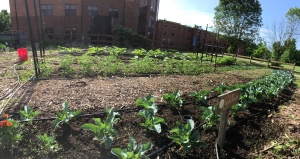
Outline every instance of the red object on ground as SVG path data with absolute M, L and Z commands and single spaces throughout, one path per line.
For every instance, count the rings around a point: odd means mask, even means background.
M 27 48 L 21 48 L 17 49 L 20 61 L 27 61 L 28 59 Z

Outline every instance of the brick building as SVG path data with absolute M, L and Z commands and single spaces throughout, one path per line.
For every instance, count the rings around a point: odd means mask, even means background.
M 42 13 L 43 26 L 45 33 L 52 34 L 52 35 L 46 37 L 52 39 L 54 38 L 58 39 L 65 38 L 65 35 L 71 32 L 78 37 L 91 32 L 95 33 L 95 28 L 104 28 L 106 31 L 102 34 L 111 34 L 112 29 L 117 25 L 121 25 L 127 28 L 131 28 L 133 32 L 137 32 L 150 38 L 153 37 L 154 28 L 158 13 L 159 4 L 159 0 L 32 0 L 28 0 L 28 5 L 30 18 L 33 29 L 34 37 L 35 41 L 37 41 L 37 27 L 36 23 L 37 21 L 40 28 L 40 9 Z M 24 0 L 9 0 L 11 13 L 12 29 L 21 31 L 27 33 L 29 36 L 29 31 Z M 35 17 L 35 8 L 37 12 L 37 20 Z M 105 25 L 100 27 L 94 24 Z M 40 1 L 41 7 L 39 5 L 38 1 Z M 35 1 L 36 7 L 33 6 Z
M 198 28 L 193 28 L 173 22 L 164 20 L 160 20 L 156 22 L 154 38 L 154 45 L 156 48 L 160 48 L 164 47 L 166 48 L 179 50 L 186 51 L 196 51 L 196 47 L 199 42 L 200 44 L 200 48 L 198 49 L 202 50 L 202 46 L 204 45 L 204 51 L 207 52 L 227 52 L 227 48 L 229 47 L 228 43 L 224 40 L 216 40 L 216 35 L 213 33 L 208 31 L 206 34 L 205 29 L 206 28 L 202 28 L 202 30 L 196 29 Z M 241 46 L 238 50 L 239 54 L 243 54 L 244 50 L 245 49 Z

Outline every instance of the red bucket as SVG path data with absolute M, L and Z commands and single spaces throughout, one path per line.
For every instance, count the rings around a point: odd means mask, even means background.
M 22 61 L 27 61 L 28 59 L 27 48 L 21 48 L 17 49 L 19 57 L 19 60 Z

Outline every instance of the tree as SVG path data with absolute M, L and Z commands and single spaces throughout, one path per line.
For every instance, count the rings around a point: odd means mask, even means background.
M 266 42 L 261 42 L 260 44 L 259 42 L 257 49 L 254 50 L 252 56 L 254 57 L 268 59 L 271 57 L 271 53 L 268 49 L 266 45 Z
M 8 10 L 2 10 L 0 13 L 0 32 L 6 31 L 10 31 L 11 29 L 11 21 L 10 14 L 6 11 Z
M 245 45 L 245 41 L 253 41 L 257 37 L 259 33 L 259 29 L 262 25 L 262 20 L 261 16 L 262 10 L 261 5 L 258 0 L 220 0 L 219 5 L 215 8 L 214 25 L 220 32 L 230 45 L 230 51 L 236 50 L 239 45 Z
M 290 10 L 286 13 L 286 17 L 288 20 L 289 25 L 288 26 L 288 32 L 289 30 L 288 34 L 291 36 L 288 38 L 293 38 L 297 39 L 299 37 L 300 33 L 300 8 L 296 7 L 292 8 L 290 8 Z

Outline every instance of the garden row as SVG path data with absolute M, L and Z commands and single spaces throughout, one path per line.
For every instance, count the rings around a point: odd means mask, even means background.
M 202 125 L 205 130 L 214 128 L 220 120 L 220 115 L 216 114 L 215 109 L 216 111 L 215 105 L 209 106 L 207 97 L 215 92 L 218 94 L 222 94 L 227 91 L 241 88 L 240 103 L 232 107 L 230 111 L 232 116 L 236 115 L 240 110 L 246 110 L 248 105 L 255 103 L 266 101 L 266 100 L 277 96 L 279 92 L 286 88 L 293 81 L 293 77 L 291 73 L 286 71 L 274 71 L 272 75 L 254 81 L 246 84 L 237 84 L 230 87 L 222 84 L 211 90 L 203 90 L 191 93 L 190 96 L 194 97 L 197 106 L 200 106 L 202 113 L 202 122 L 206 122 Z M 90 123 L 86 123 L 81 126 L 81 129 L 90 130 L 97 140 L 101 141 L 106 149 L 110 147 L 114 141 L 114 138 L 125 134 L 118 134 L 118 130 L 114 127 L 115 123 L 124 120 L 119 113 L 115 112 L 113 108 L 110 109 L 106 108 L 106 118 L 104 118 L 102 123 L 101 118 L 94 118 L 95 124 Z M 182 124 L 176 121 L 176 127 L 171 128 L 167 138 L 178 144 L 183 155 L 196 146 L 206 146 L 206 143 L 200 141 L 200 135 L 199 126 L 195 126 L 192 115 L 190 118 L 187 118 L 187 124 Z M 150 131 L 156 131 L 159 135 L 163 130 L 161 124 L 166 125 L 175 125 L 164 121 L 166 120 L 156 113 L 161 109 L 165 109 L 165 106 L 157 106 L 155 99 L 152 95 L 149 95 L 145 98 L 140 98 L 136 100 L 136 105 L 141 108 L 137 114 L 139 116 L 143 117 L 143 121 L 140 125 Z M 0 135 L 0 146 L 7 150 L 11 147 L 17 147 L 19 142 L 22 138 L 22 129 L 24 129 L 18 121 L 12 119 L 5 115 L 6 120 L 1 120 Z M 151 149 L 152 143 L 149 142 L 138 147 L 136 142 L 133 137 L 130 137 L 130 142 L 124 150 L 124 145 L 120 147 L 112 148 L 111 152 L 119 158 L 138 158 L 143 155 L 146 151 Z M 68 109 L 67 103 L 63 103 L 63 111 L 56 113 L 57 117 L 52 123 L 52 129 L 54 130 L 60 123 L 69 124 L 72 118 L 83 117 L 81 110 L 73 111 Z M 178 90 L 177 92 L 164 94 L 162 98 L 166 101 L 166 105 L 170 110 L 177 111 L 186 108 Z M 47 133 L 37 136 L 41 142 L 44 152 L 55 152 L 59 150 L 59 146 L 55 139 L 55 135 L 52 131 L 52 135 L 48 137 Z M 24 106 L 24 111 L 20 111 L 20 114 L 24 119 L 32 124 L 34 117 L 40 113 L 32 110 L 28 106 Z M 66 125 L 62 125 L 64 128 Z

